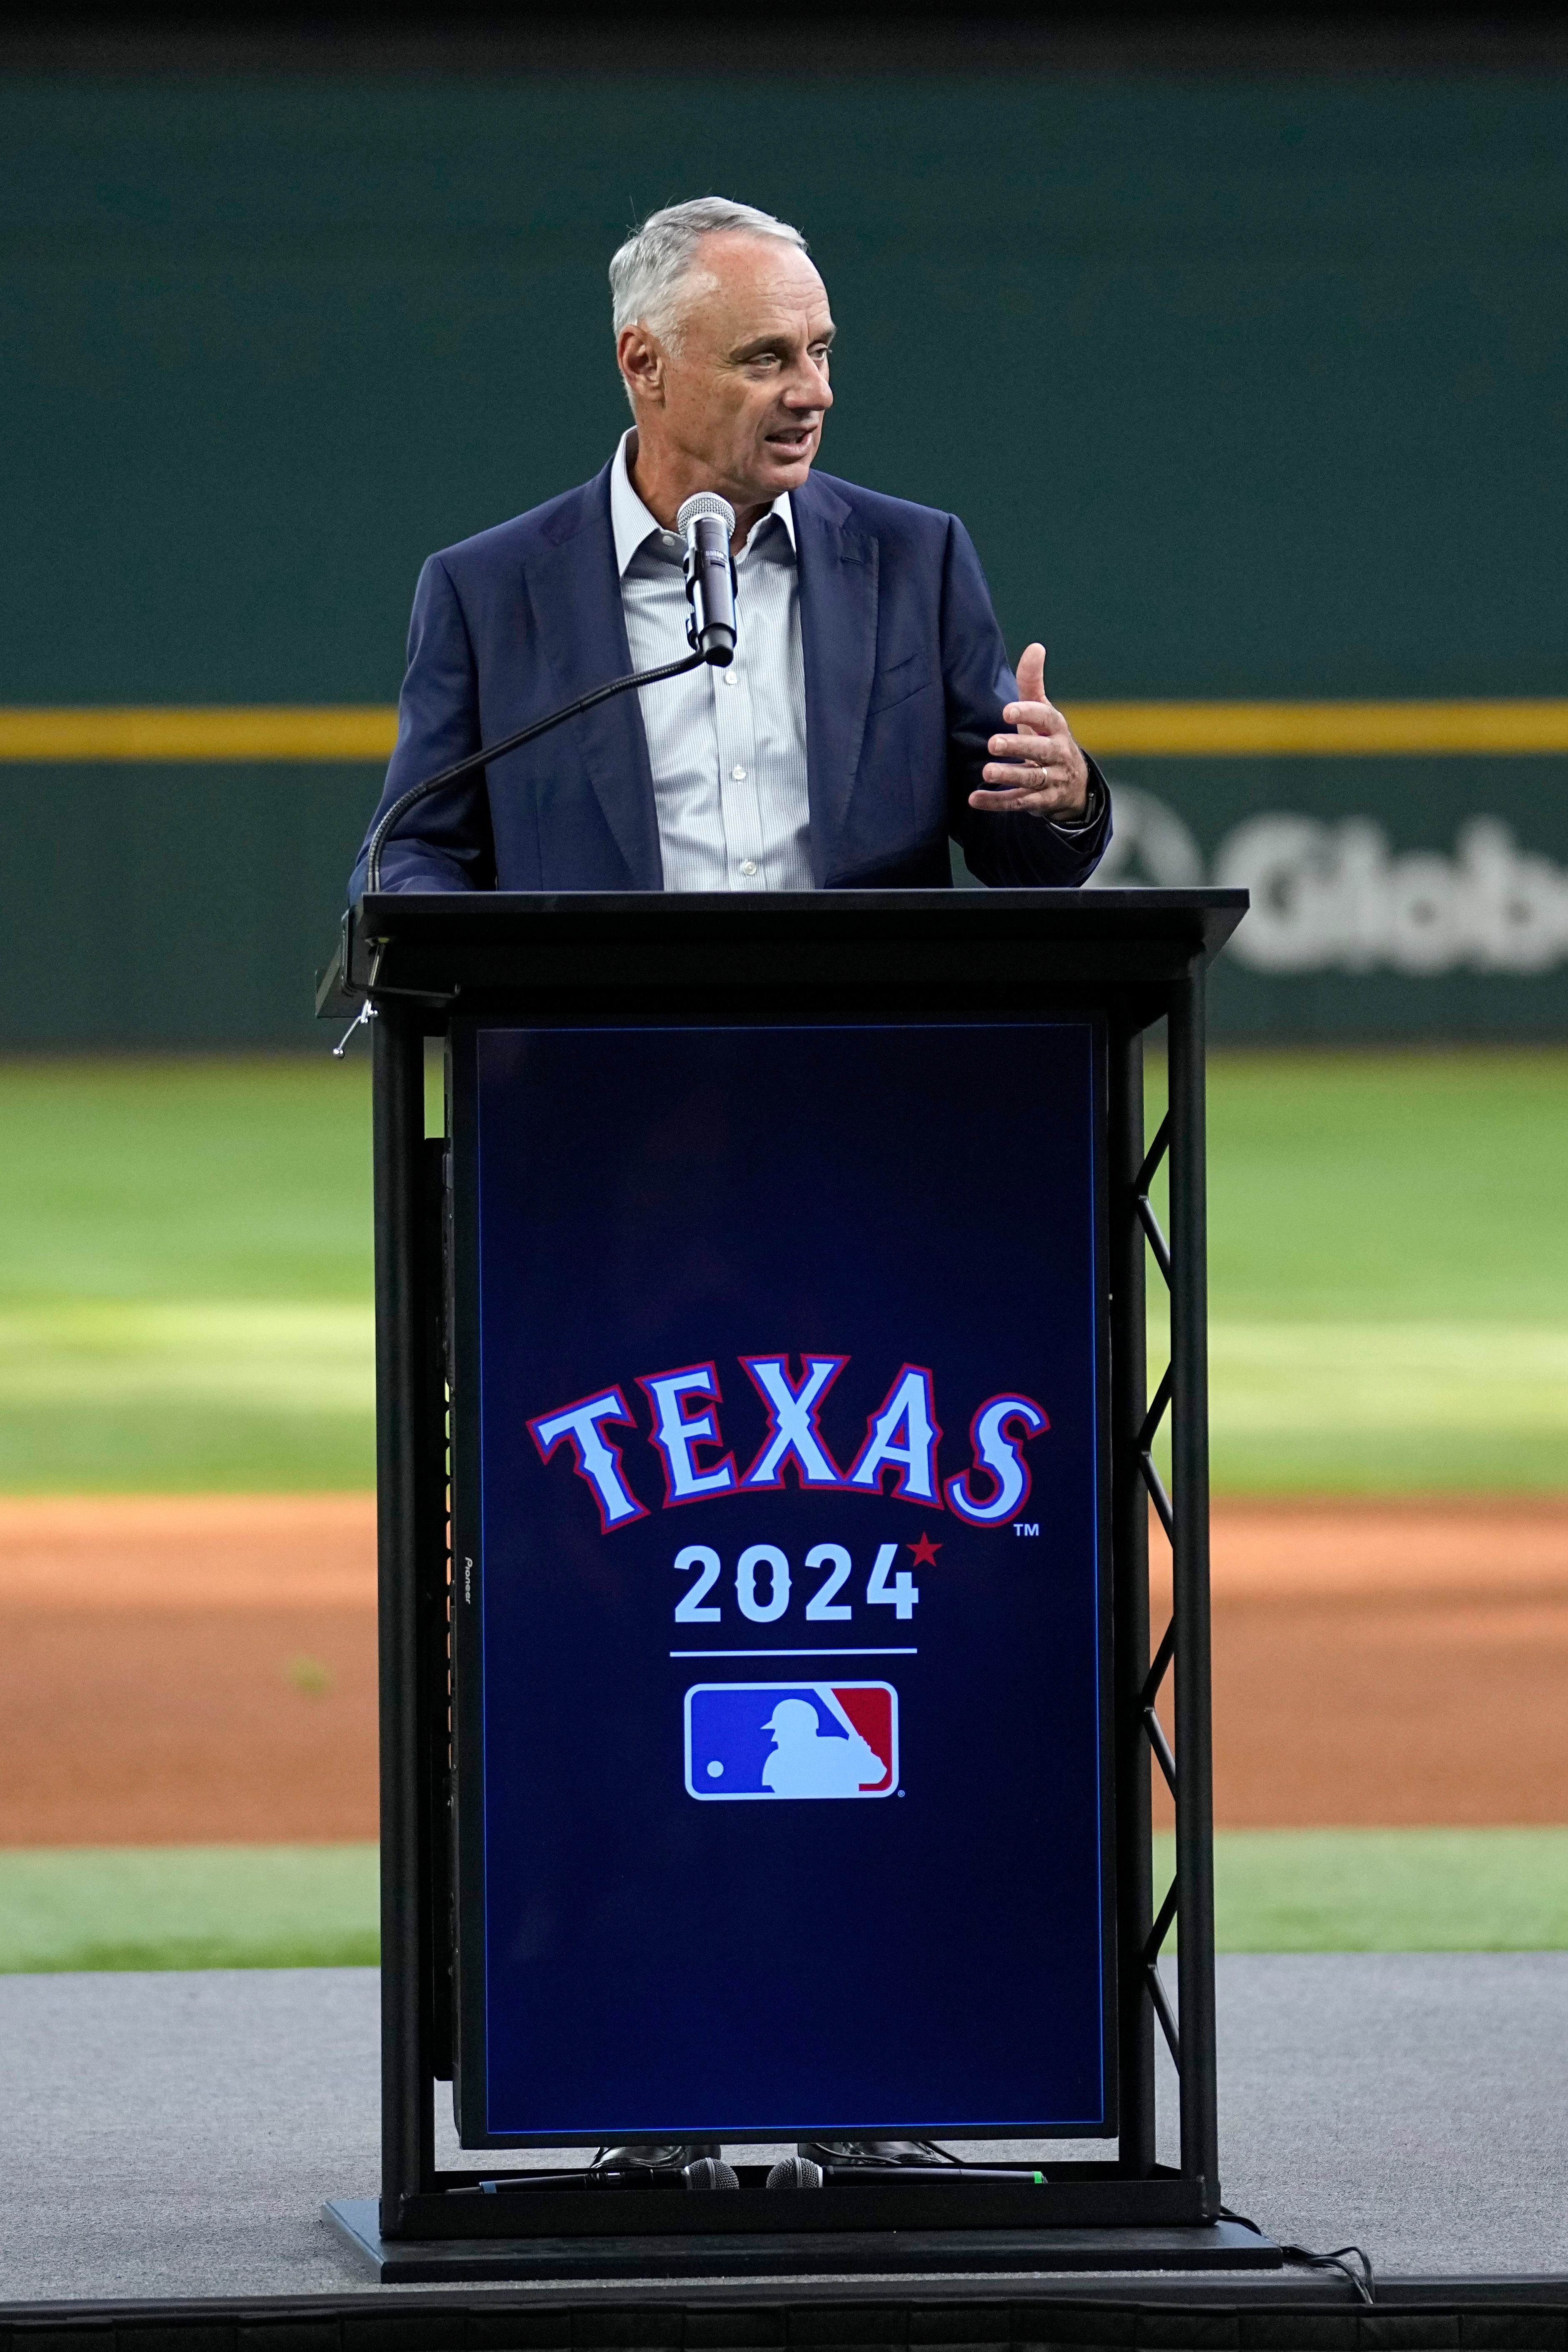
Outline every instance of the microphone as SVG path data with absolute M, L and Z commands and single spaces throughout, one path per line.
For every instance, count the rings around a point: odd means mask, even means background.
M 711 667 L 728 667 L 734 657 L 736 641 L 735 572 L 729 547 L 737 519 L 731 506 L 716 493 L 700 492 L 687 499 L 678 511 L 675 524 L 685 539 L 685 578 L 691 614 L 687 628 L 688 642 Z

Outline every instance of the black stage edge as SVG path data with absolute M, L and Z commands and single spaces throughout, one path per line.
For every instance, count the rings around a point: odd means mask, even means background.
M 726 2279 L 665 2294 L 650 2282 L 595 2290 L 550 2285 L 478 2295 L 401 2294 L 0 2305 L 0 2352 L 46 2352 L 49 2343 L 89 2338 L 93 2352 L 1013 2352 L 1013 2347 L 1051 2347 L 1077 2352 L 1568 2352 L 1568 2276 L 1414 2276 L 1394 2278 L 1368 2308 L 1341 2277 L 1300 2272 L 1237 2277 L 1222 2295 L 1212 2274 L 1086 2275 L 1058 2294 L 1045 2279 L 1020 2281 L 1010 2294 L 977 2294 L 967 2278 L 924 2281 L 918 2304 L 898 2301 L 883 2280 L 824 2282 L 817 2295 L 792 2282 Z
M 1280 2268 L 1281 2248 L 1251 2229 L 1232 2221 L 1161 2228 L 950 2229 L 700 2233 L 694 2229 L 670 2235 L 382 2239 L 374 2200 L 334 2200 L 323 2208 L 328 2221 L 383 2282 L 473 2282 L 486 2279 L 567 2280 L 823 2277 L 850 2273 L 889 2274 L 1003 2271 L 1014 2276 L 1081 2272 Z

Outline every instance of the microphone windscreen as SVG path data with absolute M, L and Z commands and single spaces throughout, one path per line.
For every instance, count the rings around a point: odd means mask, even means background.
M 680 508 L 676 520 L 677 530 L 685 536 L 693 522 L 706 516 L 715 517 L 724 523 L 727 537 L 733 537 L 736 525 L 735 512 L 729 503 L 717 494 L 711 492 L 698 492 L 688 498 Z
M 681 2168 L 681 2178 L 688 2190 L 737 2189 L 739 2186 L 738 2174 L 722 2159 L 700 2157 Z
M 766 2186 L 769 2189 L 821 2189 L 824 2184 L 824 2168 L 813 2160 L 796 2155 L 777 2160 L 768 2174 Z

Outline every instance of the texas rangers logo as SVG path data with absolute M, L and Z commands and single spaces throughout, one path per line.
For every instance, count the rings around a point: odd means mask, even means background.
M 855 1453 L 831 1451 L 822 1423 L 823 1405 L 850 1357 L 806 1351 L 795 1374 L 788 1354 L 745 1355 L 737 1360 L 766 1419 L 761 1445 L 747 1467 L 727 1443 L 719 1419 L 724 1402 L 717 1364 L 711 1360 L 637 1377 L 651 1425 L 645 1435 L 660 1465 L 663 1509 L 785 1487 L 788 1474 L 800 1491 L 889 1498 L 953 1514 L 974 1528 L 997 1527 L 1015 1518 L 1030 1498 L 1030 1474 L 1023 1448 L 1051 1427 L 1047 1411 L 1025 1393 L 1005 1388 L 986 1398 L 969 1418 L 967 1465 L 944 1477 L 938 1465 L 943 1431 L 937 1417 L 934 1375 L 927 1367 L 905 1362 L 869 1416 Z M 623 1458 L 627 1437 L 611 1432 L 643 1433 L 618 1383 L 528 1419 L 527 1426 L 543 1464 L 563 1454 L 591 1495 L 605 1534 L 646 1517 L 651 1507 L 643 1472 L 633 1475 Z
M 883 1682 L 847 1683 L 737 1683 L 696 1685 L 685 1692 L 685 1770 L 686 1793 L 700 1801 L 756 1801 L 884 1797 L 894 1792 L 898 1777 L 898 1699 L 894 1688 Z

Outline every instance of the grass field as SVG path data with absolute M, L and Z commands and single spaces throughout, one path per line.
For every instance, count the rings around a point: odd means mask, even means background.
M 0 1066 L 0 1110 L 9 1142 L 0 1171 L 0 1489 L 43 1492 L 308 1489 L 368 1486 L 373 1480 L 369 1090 L 366 1059 L 340 1064 L 320 1057 L 30 1062 Z
M 0 1491 L 33 1492 L 323 1489 L 366 1486 L 372 1477 L 368 1084 L 364 1060 L 339 1065 L 321 1056 L 155 1062 L 15 1062 L 0 1066 L 0 1110 L 8 1147 L 0 1173 Z M 1211 1067 L 1210 1209 L 1214 1469 L 1219 1493 L 1521 1492 L 1568 1487 L 1568 1223 L 1560 1213 L 1568 1135 L 1568 1052 L 1218 1054 Z
M 1288 1494 L 1560 1490 L 1568 1485 L 1568 1231 L 1561 1213 L 1568 1130 L 1568 1055 L 1559 1051 L 1218 1053 L 1211 1064 L 1209 1118 L 1211 1375 L 1215 1486 L 1218 1492 Z
M 0 1850 L 0 1972 L 369 1965 L 379 1957 L 378 1857 L 373 1844 L 65 1848 Z
M 0 1972 L 252 1967 L 370 1965 L 378 1958 L 377 1865 L 373 1845 L 62 1849 L 0 1851 Z M 1217 1930 L 1220 1949 L 1237 1951 L 1539 1949 L 1568 1948 L 1568 1828 L 1470 1830 L 1220 1832 L 1216 1838 Z M 1157 1840 L 1157 1886 L 1169 1878 L 1172 1843 Z

